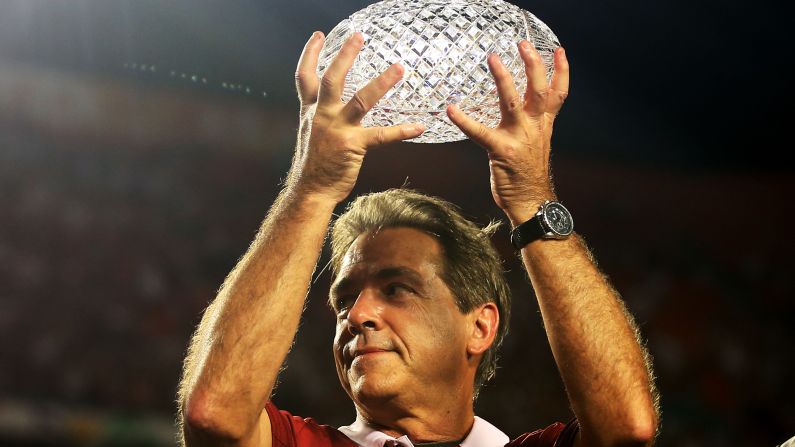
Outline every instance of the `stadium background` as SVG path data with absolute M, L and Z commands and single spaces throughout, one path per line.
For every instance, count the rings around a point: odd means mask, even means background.
M 303 44 L 315 28 L 325 31 L 367 2 L 290 1 L 8 0 L 0 3 L 0 446 L 173 446 L 176 386 L 186 345 L 202 311 L 253 236 L 289 165 L 297 122 L 292 74 Z M 571 95 L 555 127 L 553 165 L 559 195 L 575 215 L 577 226 L 637 318 L 654 358 L 664 409 L 660 446 L 774 445 L 795 434 L 792 379 L 793 239 L 789 229 L 795 184 L 786 152 L 792 147 L 789 121 L 791 62 L 786 57 L 783 15 L 738 2 L 607 2 L 516 2 L 544 20 L 561 37 L 572 65 Z M 532 296 L 504 228 L 493 239 L 504 256 L 515 299 L 512 327 L 497 377 L 483 392 L 476 411 L 512 435 L 571 417 Z M 397 144 L 369 153 L 354 194 L 404 185 L 452 200 L 479 223 L 502 217 L 490 198 L 486 156 L 470 142 L 436 145 Z M 284 408 L 332 424 L 346 424 L 354 412 L 337 382 L 330 351 L 333 317 L 324 305 L 329 276 L 320 273 L 313 288 L 303 324 L 274 399 Z

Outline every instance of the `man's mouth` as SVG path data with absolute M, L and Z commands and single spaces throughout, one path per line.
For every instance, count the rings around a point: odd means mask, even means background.
M 361 356 L 374 355 L 390 352 L 389 350 L 377 348 L 362 348 L 354 351 L 353 358 L 356 358 Z
M 346 349 L 344 356 L 347 364 L 349 365 L 358 358 L 364 359 L 365 358 L 376 357 L 382 354 L 389 353 L 395 351 L 393 349 L 389 349 L 385 347 L 369 346 L 363 346 L 359 347 L 350 347 L 353 349 Z

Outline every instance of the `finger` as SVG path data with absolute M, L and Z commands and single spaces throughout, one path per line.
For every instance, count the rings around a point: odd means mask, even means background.
M 343 110 L 343 116 L 352 123 L 358 124 L 371 108 L 402 78 L 404 71 L 403 67 L 399 64 L 393 64 L 383 73 L 371 81 L 363 88 L 356 93 L 353 97 L 345 106 Z
M 544 112 L 549 88 L 546 77 L 546 70 L 542 60 L 538 52 L 532 44 L 526 40 L 522 40 L 519 45 L 519 53 L 525 64 L 525 71 L 528 83 L 525 95 L 525 110 L 532 115 L 538 115 Z
M 338 54 L 334 59 L 324 74 L 320 87 L 318 102 L 323 103 L 338 104 L 341 100 L 346 75 L 352 66 L 356 57 L 360 51 L 364 42 L 363 34 L 356 32 L 343 45 Z
M 323 32 L 315 31 L 306 44 L 299 60 L 295 75 L 296 83 L 296 88 L 302 105 L 309 105 L 316 102 L 319 88 L 319 80 L 317 74 L 317 67 L 319 55 L 323 45 L 324 39 Z
M 425 128 L 421 123 L 415 123 L 411 124 L 405 124 L 386 127 L 382 127 L 364 128 L 365 146 L 372 147 L 408 139 L 414 138 L 420 135 L 424 132 Z
M 497 88 L 502 119 L 505 120 L 516 120 L 522 110 L 522 100 L 515 86 L 513 78 L 510 73 L 502 62 L 499 56 L 495 54 L 491 54 L 487 60 L 491 72 Z
M 461 129 L 466 136 L 489 151 L 492 150 L 494 138 L 494 131 L 483 124 L 470 117 L 454 104 L 450 104 L 447 108 L 447 115 L 454 124 Z
M 550 85 L 550 92 L 547 101 L 547 107 L 546 112 L 556 115 L 560 110 L 568 95 L 569 89 L 569 65 L 563 48 L 560 47 L 555 50 L 554 57 L 554 70 Z

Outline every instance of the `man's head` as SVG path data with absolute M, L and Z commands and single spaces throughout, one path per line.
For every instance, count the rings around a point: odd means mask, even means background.
M 333 226 L 331 240 L 334 281 L 329 297 L 338 317 L 335 355 L 341 380 L 348 393 L 357 393 L 367 369 L 377 374 L 379 384 L 389 389 L 390 385 L 401 386 L 400 368 L 405 367 L 416 380 L 432 385 L 434 380 L 459 380 L 465 369 L 477 368 L 474 374 L 474 393 L 495 374 L 498 350 L 507 331 L 510 312 L 510 293 L 503 276 L 500 259 L 488 238 L 498 226 L 493 224 L 482 229 L 463 217 L 453 204 L 406 189 L 394 189 L 357 198 Z M 378 352 L 354 358 L 357 350 Z

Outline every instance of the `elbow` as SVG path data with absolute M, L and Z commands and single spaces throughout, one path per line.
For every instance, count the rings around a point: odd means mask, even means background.
M 616 438 L 618 441 L 608 445 L 625 446 L 637 446 L 647 447 L 653 445 L 658 434 L 659 414 L 659 409 L 658 400 L 653 397 L 654 393 L 652 390 L 652 393 L 627 405 L 619 426 Z
M 602 423 L 589 429 L 580 425 L 580 431 L 581 445 L 611 447 L 647 447 L 653 445 L 657 434 L 657 422 L 656 413 L 652 412 L 648 413 L 638 413 L 628 417 L 614 419 L 612 424 L 607 425 Z
M 641 420 L 637 422 L 631 427 L 627 441 L 624 445 L 641 446 L 643 447 L 652 446 L 656 437 L 657 431 L 657 425 L 654 417 Z
M 183 403 L 183 431 L 187 445 L 216 445 L 220 443 L 234 445 L 240 442 L 247 434 L 249 429 L 248 425 L 222 406 L 215 403 L 210 399 L 202 396 L 188 396 Z
M 632 436 L 639 446 L 652 446 L 654 443 L 659 433 L 660 412 L 659 403 L 659 399 L 656 395 L 656 392 L 652 389 L 651 401 L 643 404 L 635 413 L 636 416 L 632 420 L 631 430 Z
M 608 445 L 617 446 L 630 446 L 645 447 L 652 446 L 657 434 L 657 419 L 654 411 L 639 414 L 627 421 L 623 428 L 613 442 Z

